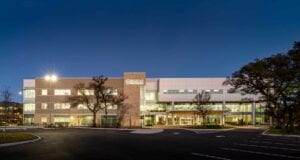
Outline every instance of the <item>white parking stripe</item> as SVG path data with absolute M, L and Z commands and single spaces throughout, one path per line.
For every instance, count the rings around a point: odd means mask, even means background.
M 266 136 L 262 136 L 257 138 L 266 138 L 270 139 L 283 140 L 291 140 L 298 139 L 300 138 L 292 137 L 280 137 Z
M 220 157 L 210 155 L 195 153 L 190 153 L 193 155 L 197 156 L 206 157 L 214 159 L 225 160 L 231 160 L 231 159 Z
M 227 150 L 240 152 L 251 153 L 263 155 L 272 156 L 280 157 L 289 158 L 296 159 L 300 159 L 300 157 L 297 157 L 285 155 L 274 154 L 268 153 L 260 152 L 245 150 L 238 149 L 228 148 L 222 148 L 220 149 Z
M 241 144 L 235 143 L 235 145 L 246 146 L 254 147 L 265 148 L 270 148 L 274 149 L 287 150 L 296 151 L 300 151 L 300 149 L 295 149 L 287 148 L 277 147 L 267 146 L 255 145 Z
M 248 141 L 250 142 L 259 143 L 272 144 L 285 145 L 297 146 L 300 145 L 300 144 L 295 144 L 283 143 L 271 142 L 257 141 Z
M 253 140 L 257 140 L 268 141 L 272 141 L 285 142 L 294 143 L 298 143 L 293 140 L 286 140 L 276 139 L 262 138 L 264 139 L 260 138 L 252 138 Z

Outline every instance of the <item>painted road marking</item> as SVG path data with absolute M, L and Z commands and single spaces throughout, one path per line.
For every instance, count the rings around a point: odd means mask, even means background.
M 175 132 L 172 134 L 176 135 L 180 134 L 180 132 Z
M 261 136 L 257 138 L 265 138 L 270 139 L 283 140 L 293 140 L 298 138 L 296 137 L 282 137 L 276 136 L 278 137 L 268 136 Z
M 240 152 L 251 153 L 263 155 L 272 156 L 280 157 L 289 158 L 296 159 L 300 159 L 300 157 L 290 156 L 286 155 L 274 154 L 270 153 L 260 152 L 245 150 L 238 149 L 228 148 L 222 148 L 220 149 L 227 150 Z
M 271 142 L 257 141 L 248 141 L 250 142 L 259 143 L 272 144 L 284 145 L 288 145 L 297 146 L 300 144 L 293 144 L 283 143 Z
M 294 143 L 298 143 L 293 140 L 286 140 L 276 139 L 262 138 L 264 139 L 260 138 L 252 138 L 253 140 L 257 140 L 268 141 L 272 141 L 285 142 Z
M 226 137 L 223 135 L 218 135 L 215 137 L 220 138 Z
M 231 159 L 220 157 L 209 155 L 197 153 L 190 153 L 193 155 L 197 156 L 206 157 L 214 159 L 225 160 L 231 160 Z
M 277 147 L 267 146 L 255 145 L 241 144 L 235 143 L 235 145 L 246 146 L 254 147 L 267 148 L 277 149 L 286 150 L 296 151 L 300 151 L 300 149 L 295 149 L 287 148 Z

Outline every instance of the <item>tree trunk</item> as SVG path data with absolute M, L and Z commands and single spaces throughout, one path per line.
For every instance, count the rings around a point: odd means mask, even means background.
M 206 115 L 204 114 L 202 114 L 203 124 L 206 124 Z
M 108 115 L 107 111 L 107 107 L 105 107 L 105 122 L 104 126 L 106 129 L 107 125 L 107 113 Z
M 96 127 L 96 113 L 98 112 L 93 112 L 93 122 L 92 127 Z
M 292 108 L 289 108 L 288 115 L 287 130 L 288 132 L 292 132 L 294 128 L 294 117 L 293 119 L 294 113 Z

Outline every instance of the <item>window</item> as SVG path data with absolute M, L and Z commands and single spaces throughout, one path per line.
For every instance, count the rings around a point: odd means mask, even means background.
M 47 109 L 48 104 L 46 103 L 41 103 L 41 109 Z
M 43 95 L 47 95 L 48 94 L 47 89 L 42 89 L 41 95 L 42 94 Z
M 117 89 L 114 89 L 107 91 L 111 93 L 111 95 L 116 95 L 114 96 L 118 95 Z
M 35 98 L 35 90 L 31 90 L 33 89 L 29 90 L 25 90 L 23 91 L 24 97 L 25 98 Z
M 47 123 L 47 117 L 41 117 L 41 121 L 42 125 L 43 123 Z
M 245 95 L 246 93 L 240 89 L 237 89 L 231 88 L 227 90 L 227 93 L 230 94 L 238 94 Z
M 35 111 L 35 104 L 33 103 L 27 103 L 25 104 L 24 105 L 24 111 L 30 112 Z
M 84 91 L 83 89 L 83 93 L 86 95 L 94 95 L 94 90 L 90 90 L 86 89 Z M 82 91 L 79 91 L 77 93 L 78 95 L 82 95 Z
M 66 122 L 70 122 L 70 117 L 54 117 L 54 123 Z
M 86 105 L 84 104 L 78 104 L 77 109 L 88 109 Z
M 230 109 L 230 112 L 252 112 L 252 104 L 250 103 L 230 103 L 226 104 L 226 107 Z
M 204 89 L 206 90 L 202 90 L 202 92 L 213 94 L 223 94 L 223 90 L 221 89 Z
M 145 96 L 145 100 L 153 101 L 156 100 L 156 92 L 154 91 L 146 91 Z
M 71 90 L 69 89 L 55 89 L 54 91 L 54 95 L 71 95 Z
M 196 94 L 197 92 L 197 90 L 195 89 L 190 89 L 186 90 L 164 90 L 163 93 L 166 94 Z
M 54 109 L 70 109 L 70 105 L 71 107 L 70 103 L 54 103 Z

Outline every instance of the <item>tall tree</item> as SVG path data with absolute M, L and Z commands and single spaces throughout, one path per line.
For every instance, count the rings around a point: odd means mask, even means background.
M 257 59 L 253 62 L 251 62 L 244 66 L 239 70 L 233 73 L 231 77 L 228 77 L 224 84 L 225 85 L 230 85 L 234 87 L 234 89 L 240 89 L 244 92 L 248 94 L 257 94 L 261 95 L 261 99 L 267 103 L 266 107 L 273 118 L 274 117 L 276 119 L 277 125 L 289 131 L 290 131 L 294 128 L 295 114 L 297 107 L 299 110 L 299 103 L 297 97 L 299 94 L 299 45 L 297 48 L 296 44 L 300 45 L 295 42 L 295 47 L 287 54 L 278 54 L 265 58 L 261 59 Z
M 207 122 L 206 118 L 207 120 L 207 115 L 210 113 L 211 109 L 208 105 L 207 105 L 210 100 L 211 96 L 209 92 L 202 91 L 204 92 L 196 94 L 194 101 L 197 104 L 197 108 L 196 108 L 199 115 L 201 115 L 203 120 L 203 123 L 206 123 Z
M 86 106 L 93 114 L 93 127 L 96 127 L 96 117 L 97 113 L 101 110 L 104 110 L 105 114 L 105 122 L 106 120 L 109 106 L 117 106 L 121 105 L 125 98 L 126 97 L 122 94 L 114 94 L 116 90 L 112 87 L 108 87 L 105 83 L 109 79 L 103 76 L 99 76 L 97 77 L 93 77 L 92 82 L 88 83 L 90 84 L 79 83 L 74 86 L 74 89 L 80 94 L 71 95 L 73 96 L 68 97 L 68 101 L 70 102 L 72 107 L 76 107 L 80 104 L 82 104 Z
M 6 127 L 9 114 L 9 108 L 12 103 L 12 93 L 9 88 L 10 87 L 4 87 L 0 92 L 0 106 L 4 108 L 4 116 L 5 130 L 6 132 Z

